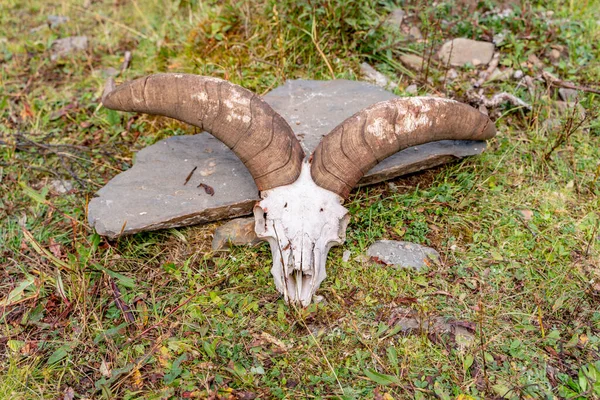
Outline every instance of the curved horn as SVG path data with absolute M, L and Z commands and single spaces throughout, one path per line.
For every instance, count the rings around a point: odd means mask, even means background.
M 429 97 L 396 98 L 395 99 L 377 103 L 360 111 L 340 124 L 324 137 L 313 153 L 311 169 L 312 178 L 317 185 L 336 193 L 346 200 L 351 190 L 365 174 L 378 163 L 393 154 L 408 147 L 439 140 L 456 139 L 485 140 L 495 136 L 495 126 L 486 115 L 467 105 L 449 99 Z
M 108 84 L 102 99 L 103 105 L 110 109 L 147 113 L 171 117 L 197 127 L 210 133 L 229 147 L 247 167 L 261 191 L 293 183 L 299 176 L 304 155 L 301 145 L 285 120 L 257 95 L 246 89 L 220 79 L 187 74 L 156 74 L 128 82 L 118 87 L 114 87 L 114 82 Z

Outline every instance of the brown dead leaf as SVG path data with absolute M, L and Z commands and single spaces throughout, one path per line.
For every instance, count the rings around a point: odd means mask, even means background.
M 22 355 L 28 356 L 32 355 L 38 349 L 38 345 L 37 342 L 33 341 L 27 341 L 20 351 Z
M 34 116 L 34 114 L 29 103 L 25 102 L 23 102 L 23 106 L 24 106 L 23 110 L 21 112 L 21 117 L 24 119 L 33 118 Z
M 203 183 L 201 183 L 196 187 L 202 187 L 205 191 L 205 192 L 211 196 L 213 196 L 215 192 L 213 188 L 210 186 Z
M 65 390 L 63 397 L 63 400 L 73 400 L 75 396 L 75 392 L 73 388 L 69 387 L 68 386 Z
M 49 249 L 50 251 L 56 258 L 61 259 L 63 254 L 62 251 L 62 247 L 59 242 L 58 244 L 52 237 L 49 240 Z
M 408 305 L 417 303 L 417 299 L 414 297 L 397 297 L 394 301 L 396 304 L 401 305 Z
M 385 265 L 386 265 L 387 267 L 388 263 L 382 260 L 379 257 L 373 256 L 371 258 L 370 256 L 370 261 L 374 262 L 378 264 Z
M 170 70 L 177 70 L 182 68 L 182 64 L 179 62 L 175 62 L 166 67 Z
M 555 349 L 549 346 L 545 346 L 545 351 L 553 357 L 558 358 L 559 356 L 559 355 Z
M 234 393 L 235 399 L 242 400 L 252 400 L 256 399 L 257 395 L 255 393 L 247 391 L 237 391 Z
M 468 321 L 463 321 L 457 320 L 455 321 L 450 321 L 448 325 L 461 327 L 472 333 L 475 333 L 476 329 L 476 327 L 475 323 Z
M 199 398 L 203 396 L 203 393 L 199 391 L 183 391 L 181 397 L 184 398 Z

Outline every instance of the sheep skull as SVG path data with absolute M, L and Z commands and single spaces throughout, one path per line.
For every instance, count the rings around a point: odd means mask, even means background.
M 258 236 L 267 240 L 270 244 L 273 261 L 271 272 L 274 278 L 277 290 L 282 293 L 286 302 L 299 303 L 303 306 L 308 306 L 314 294 L 326 276 L 326 265 L 327 255 L 331 247 L 342 244 L 345 239 L 345 233 L 349 218 L 348 211 L 340 204 L 344 201 L 339 195 L 316 185 L 311 177 L 309 163 L 304 163 L 299 178 L 292 184 L 261 192 L 262 200 L 254 207 L 255 223 L 255 230 Z
M 322 138 L 307 162 L 300 142 L 287 122 L 261 98 L 248 90 L 219 79 L 186 74 L 155 74 L 126 83 L 117 87 L 110 81 L 101 99 L 106 108 L 168 116 L 191 124 L 212 134 L 230 148 L 240 159 L 253 177 L 262 199 L 254 208 L 256 234 L 270 243 L 273 259 L 272 273 L 278 290 L 286 300 L 307 306 L 326 275 L 325 268 L 328 251 L 334 245 L 343 243 L 349 218 L 347 210 L 341 205 L 365 173 L 391 155 L 408 147 L 435 141 L 452 139 L 485 140 L 495 136 L 495 126 L 487 116 L 467 105 L 443 98 L 424 97 L 398 98 L 374 104 L 348 118 Z

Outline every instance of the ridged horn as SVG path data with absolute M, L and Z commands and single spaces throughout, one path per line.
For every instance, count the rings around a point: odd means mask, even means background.
M 103 105 L 110 109 L 159 115 L 173 118 L 197 127 L 210 133 L 230 148 L 246 166 L 261 191 L 293 183 L 300 174 L 304 153 L 298 140 L 285 120 L 257 95 L 242 87 L 220 79 L 188 74 L 171 74 L 152 75 L 125 83 L 117 87 L 110 81 L 106 88 L 102 100 Z
M 394 99 L 378 103 L 362 110 L 347 119 L 325 136 L 315 150 L 312 157 L 311 174 L 315 184 L 338 194 L 345 199 L 364 174 L 387 157 L 408 147 L 435 141 L 452 139 L 469 140 L 485 140 L 495 136 L 495 126 L 486 115 L 467 105 L 449 99 L 429 97 L 411 97 Z

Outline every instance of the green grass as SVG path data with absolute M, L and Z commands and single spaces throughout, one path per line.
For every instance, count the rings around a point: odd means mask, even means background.
M 359 79 L 359 64 L 366 60 L 399 84 L 397 95 L 415 81 L 421 94 L 444 94 L 465 101 L 477 68 L 458 68 L 459 78 L 449 82 L 444 66 L 432 64 L 423 72 L 410 72 L 399 63 L 398 55 L 409 52 L 427 55 L 447 39 L 460 36 L 486 40 L 502 32 L 501 65 L 538 77 L 539 67 L 523 64 L 532 53 L 542 61 L 544 68 L 566 82 L 595 87 L 600 80 L 598 6 L 594 1 L 512 2 L 513 16 L 504 19 L 485 12 L 495 3 L 483 0 L 477 12 L 466 12 L 462 2 L 443 1 L 434 7 L 405 3 L 427 40 L 413 42 L 383 23 L 394 2 L 294 1 L 131 1 L 50 2 L 5 0 L 0 6 L 0 354 L 0 398 L 178 398 L 396 398 L 600 398 L 600 130 L 596 119 L 598 95 L 586 92 L 579 101 L 589 117 L 577 131 L 567 129 L 577 114 L 563 115 L 557 128 L 543 129 L 557 91 L 538 80 L 535 95 L 514 80 L 484 84 L 484 95 L 507 90 L 533 105 L 531 113 L 505 105 L 492 113 L 499 133 L 483 155 L 393 181 L 398 190 L 382 184 L 357 190 L 346 205 L 352 216 L 345 245 L 331 250 L 327 278 L 319 292 L 327 301 L 301 310 L 283 304 L 271 280 L 269 248 L 237 248 L 224 257 L 213 257 L 209 249 L 213 225 L 141 234 L 107 242 L 86 225 L 86 201 L 113 176 L 131 166 L 134 152 L 167 136 L 192 133 L 193 129 L 170 120 L 112 112 L 98 105 L 108 66 L 119 70 L 125 50 L 134 54 L 130 67 L 115 78 L 120 82 L 158 71 L 188 72 L 225 78 L 263 94 L 288 79 Z M 441 252 L 442 262 L 419 272 L 383 267 L 357 258 L 377 239 L 401 239 L 429 245 Z M 474 341 L 459 347 L 456 335 L 434 331 L 402 332 L 395 325 L 398 310 L 410 310 L 424 320 L 442 316 L 472 330 Z M 51 62 L 49 49 L 56 38 L 86 34 L 91 42 L 88 50 Z M 47 15 L 68 15 L 69 22 L 53 29 L 46 26 Z M 54 180 L 72 182 L 73 190 L 61 195 L 51 187 Z M 563 55 L 554 66 L 548 57 L 553 44 Z M 349 262 L 341 261 L 344 249 L 353 252 Z

